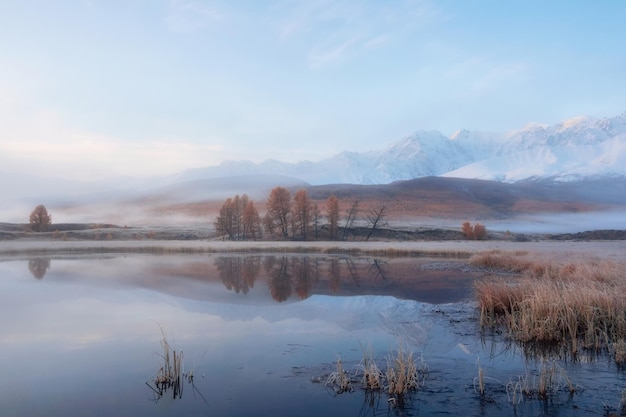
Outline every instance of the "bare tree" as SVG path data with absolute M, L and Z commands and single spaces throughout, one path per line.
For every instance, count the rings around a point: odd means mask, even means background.
M 272 226 L 271 229 L 278 229 L 283 238 L 287 238 L 290 224 L 291 198 L 291 194 L 285 187 L 274 187 L 271 191 L 267 201 L 267 214 L 266 223 L 270 222 Z
M 370 225 L 370 229 L 367 235 L 365 240 L 367 241 L 378 227 L 382 227 L 388 224 L 384 220 L 387 214 L 385 205 L 375 208 L 370 208 L 366 215 L 366 219 L 369 225 Z
M 313 206 L 311 200 L 308 195 L 307 191 L 304 189 L 299 189 L 294 196 L 292 212 L 293 228 L 293 236 L 299 235 L 303 240 L 307 240 L 311 226 L 312 228 Z
M 357 216 L 359 203 L 358 201 L 354 201 L 352 205 L 348 211 L 347 209 L 346 215 L 346 219 L 342 234 L 341 240 L 346 240 L 353 226 Z
M 319 239 L 319 225 L 322 216 L 318 205 L 319 204 L 315 203 L 313 204 L 312 219 L 314 238 L 315 240 Z
M 331 195 L 326 202 L 326 208 L 327 216 L 329 224 L 329 238 L 332 240 L 336 240 L 338 237 L 339 210 L 339 201 L 335 195 Z
M 36 232 L 46 232 L 51 224 L 51 215 L 49 215 L 45 206 L 43 205 L 38 205 L 31 213 L 29 218 L 29 222 L 31 229 Z

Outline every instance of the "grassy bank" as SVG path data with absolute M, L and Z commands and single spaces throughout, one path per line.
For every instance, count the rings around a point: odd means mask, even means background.
M 525 251 L 511 252 L 492 251 L 474 256 L 469 260 L 472 265 L 501 273 L 479 281 L 475 285 L 476 294 L 479 304 L 482 326 L 503 326 L 511 338 L 519 342 L 566 346 L 571 354 L 576 355 L 581 350 L 610 351 L 618 363 L 625 361 L 626 315 L 626 269 L 623 263 L 606 259 L 567 257 L 553 257 Z M 504 272 L 516 275 L 503 276 Z

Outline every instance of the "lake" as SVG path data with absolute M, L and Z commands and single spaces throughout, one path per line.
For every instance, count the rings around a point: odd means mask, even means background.
M 106 254 L 23 258 L 6 256 L 0 263 L 0 348 L 0 416 L 178 416 L 195 415 L 228 416 L 283 416 L 474 415 L 478 416 L 527 415 L 605 415 L 611 411 L 619 414 L 620 396 L 626 384 L 626 375 L 608 358 L 583 357 L 576 362 L 538 354 L 531 358 L 499 333 L 481 334 L 472 295 L 472 283 L 481 274 L 468 268 L 464 260 L 423 258 L 386 258 L 290 254 L 194 254 L 186 255 Z M 406 396 L 402 405 L 391 401 L 385 392 L 368 392 L 361 388 L 357 372 L 365 351 L 383 368 L 399 348 L 410 352 L 429 369 L 422 388 Z M 178 354 L 182 351 L 184 377 L 180 385 L 182 392 L 160 391 L 153 381 L 163 362 L 163 337 Z M 556 370 L 551 394 L 546 398 L 525 397 L 521 402 L 512 398 L 523 375 L 530 384 L 547 368 Z M 340 394 L 324 384 L 339 358 L 350 375 L 353 391 Z M 479 368 L 483 375 L 484 395 L 479 395 Z M 571 380 L 576 390 L 570 395 L 564 380 Z

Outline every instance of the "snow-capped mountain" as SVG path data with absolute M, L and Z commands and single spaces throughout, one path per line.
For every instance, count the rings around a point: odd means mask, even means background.
M 530 124 L 516 131 L 501 133 L 474 132 L 461 130 L 448 137 L 437 131 L 419 131 L 383 149 L 360 153 L 352 152 L 343 152 L 333 157 L 317 162 L 304 161 L 294 164 L 271 160 L 258 164 L 246 161 L 238 162 L 226 162 L 218 166 L 203 168 L 187 171 L 176 177 L 177 181 L 238 175 L 254 175 L 269 174 L 295 177 L 315 185 L 338 183 L 367 184 L 381 184 L 427 176 L 442 176 L 494 180 L 509 182 L 547 178 L 560 181 L 570 181 L 588 178 L 620 176 L 626 178 L 626 112 L 619 116 L 611 118 L 594 119 L 589 117 L 578 117 L 553 125 Z
M 569 181 L 600 177 L 626 176 L 626 112 L 620 116 L 596 120 L 586 117 L 580 117 L 562 122 L 552 126 L 532 124 L 520 130 L 504 135 L 497 151 L 490 156 L 485 154 L 485 158 L 446 173 L 442 176 L 494 180 L 512 182 L 523 180 L 547 178 L 560 181 Z

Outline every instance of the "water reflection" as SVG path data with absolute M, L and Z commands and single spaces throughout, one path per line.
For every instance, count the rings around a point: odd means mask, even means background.
M 220 277 L 226 288 L 237 293 L 247 294 L 254 285 L 261 269 L 261 256 L 245 256 L 243 257 L 218 257 L 215 261 L 215 265 L 218 269 Z
M 349 296 L 354 295 L 390 295 L 398 298 L 433 303 L 446 303 L 462 301 L 470 295 L 473 279 L 472 273 L 463 269 L 461 261 L 445 261 L 423 258 L 378 258 L 324 255 L 281 254 L 215 255 L 110 256 L 91 259 L 82 257 L 57 259 L 52 272 L 50 258 L 35 258 L 28 261 L 28 271 L 38 279 L 50 274 L 49 279 L 99 286 L 120 285 L 139 287 L 190 299 L 252 303 L 299 301 L 315 295 Z M 224 291 L 214 291 L 214 284 L 219 284 Z M 93 274 L 84 275 L 87 269 L 93 269 Z
M 387 260 L 383 259 L 342 256 L 286 255 L 232 255 L 215 257 L 214 264 L 219 272 L 219 277 L 226 288 L 238 294 L 247 294 L 258 279 L 265 282 L 273 300 L 280 303 L 292 298 L 303 300 L 314 294 L 335 295 L 393 295 L 400 298 L 406 298 L 430 302 L 451 302 L 458 301 L 466 297 L 471 286 L 472 276 L 451 263 L 445 268 L 422 268 L 421 265 L 428 264 L 429 260 L 401 259 Z
M 37 279 L 43 279 L 48 269 L 50 269 L 51 261 L 49 258 L 35 258 L 28 261 L 28 268 L 32 275 Z
M 488 417 L 507 415 L 574 415 L 583 410 L 601 410 L 604 404 L 619 405 L 622 377 L 607 361 L 559 363 L 575 383 L 585 385 L 585 392 L 568 399 L 557 396 L 544 401 L 532 399 L 515 406 L 507 399 L 506 382 L 520 375 L 540 376 L 541 364 L 528 364 L 519 350 L 503 355 L 503 335 L 493 334 L 494 349 L 484 349 L 471 302 L 434 306 L 406 299 L 450 303 L 467 298 L 473 278 L 445 259 L 383 259 L 275 254 L 271 256 L 177 255 L 56 258 L 53 267 L 44 261 L 45 282 L 31 280 L 37 262 L 24 259 L 0 262 L 0 304 L 5 310 L 0 316 L 3 379 L 0 377 L 0 408 L 2 416 L 91 415 L 95 414 L 138 417 L 191 415 L 246 416 L 259 415 L 311 417 L 325 415 L 482 415 Z M 371 345 L 377 361 L 384 365 L 389 349 L 399 343 L 424 357 L 434 375 L 403 409 L 394 408 L 381 396 L 358 392 L 333 399 L 320 384 L 311 384 L 311 377 L 328 374 L 339 355 L 349 370 L 357 369 L 363 359 L 362 344 Z M 192 386 L 187 385 L 183 398 L 174 402 L 169 390 L 155 405 L 145 382 L 160 365 L 151 354 L 160 343 L 154 322 L 167 324 L 178 351 L 185 349 L 185 372 L 196 371 Z M 478 358 L 485 371 L 488 395 L 496 400 L 488 404 L 471 389 Z M 38 372 L 24 372 L 24 363 Z M 301 303 L 284 300 L 305 298 Z M 271 297 L 284 301 L 278 305 Z
M 324 258 L 313 256 L 276 255 L 264 256 L 256 255 L 252 256 L 221 256 L 216 258 L 214 263 L 218 270 L 220 278 L 227 289 L 239 294 L 248 294 L 263 269 L 265 275 L 263 278 L 266 282 L 272 298 L 277 302 L 283 302 L 295 295 L 298 299 L 303 300 L 315 293 L 320 293 L 328 292 L 325 288 L 329 289 L 331 293 L 337 293 L 342 287 L 342 280 L 347 281 L 345 287 L 352 286 L 359 289 L 362 282 L 388 281 L 384 269 L 388 262 L 377 259 L 371 260 L 355 260 L 348 257 L 336 258 Z
M 299 299 L 306 299 L 311 295 L 314 284 L 320 281 L 320 259 L 307 257 L 271 256 L 267 256 L 264 262 L 264 268 L 268 278 L 267 282 L 273 299 L 278 302 L 286 301 L 294 291 Z

